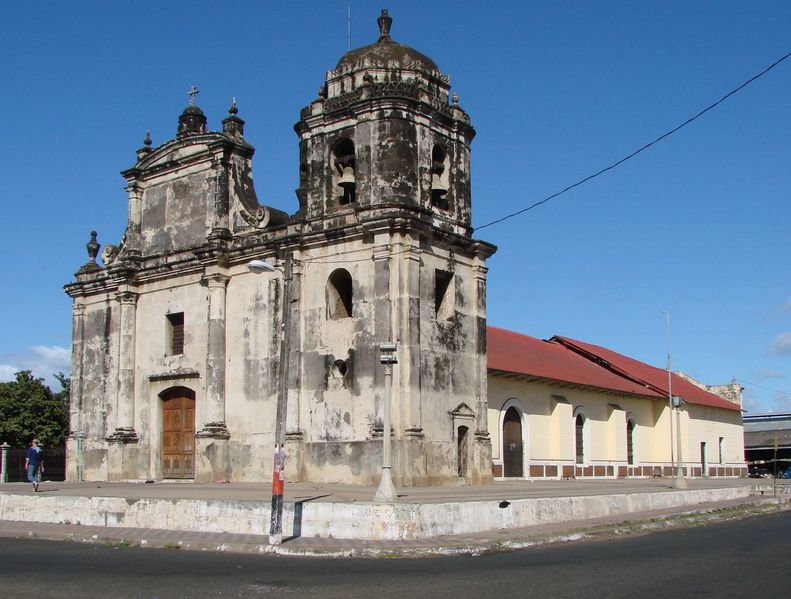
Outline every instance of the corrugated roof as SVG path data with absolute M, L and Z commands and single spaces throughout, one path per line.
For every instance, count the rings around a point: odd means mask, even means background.
M 660 369 L 600 346 L 586 343 L 565 337 L 555 336 L 551 340 L 563 345 L 583 356 L 598 363 L 604 368 L 639 383 L 645 384 L 662 395 L 667 396 L 668 392 L 668 377 L 667 370 Z M 740 411 L 740 406 L 695 385 L 677 375 L 672 374 L 672 394 L 680 397 L 688 403 L 731 410 Z
M 781 431 L 770 431 L 748 432 L 744 432 L 744 443 L 745 449 L 773 449 L 776 441 L 779 448 L 787 448 L 791 447 L 791 430 L 783 430 Z
M 613 373 L 605 369 L 558 343 L 542 340 L 526 335 L 490 326 L 487 330 L 488 369 L 519 374 L 597 388 L 605 391 L 640 395 L 655 398 L 662 397 L 659 393 L 638 383 Z

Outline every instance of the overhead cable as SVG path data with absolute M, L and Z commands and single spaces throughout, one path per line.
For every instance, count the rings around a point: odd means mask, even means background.
M 727 99 L 767 73 L 785 60 L 791 57 L 790 51 L 766 68 L 723 96 L 718 100 L 677 126 L 631 153 L 625 157 L 602 169 L 529 206 L 475 228 L 476 231 L 499 223 L 524 213 L 546 203 L 570 190 L 583 184 L 615 168 L 683 128 L 716 107 Z

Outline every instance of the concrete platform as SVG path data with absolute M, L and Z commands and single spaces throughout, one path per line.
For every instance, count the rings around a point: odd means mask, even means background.
M 754 481 L 743 479 L 691 479 L 687 490 L 674 490 L 669 479 L 642 480 L 552 481 L 505 481 L 486 486 L 433 487 L 400 489 L 398 504 L 374 504 L 375 488 L 293 482 L 286 485 L 283 528 L 285 538 L 316 538 L 361 541 L 416 541 L 451 535 L 484 533 L 666 510 L 682 510 L 701 505 L 743 500 L 755 493 Z M 131 483 L 73 483 L 43 482 L 38 493 L 33 493 L 30 485 L 19 483 L 0 485 L 0 520 L 39 523 L 236 535 L 266 535 L 269 529 L 270 509 L 269 487 L 258 484 Z

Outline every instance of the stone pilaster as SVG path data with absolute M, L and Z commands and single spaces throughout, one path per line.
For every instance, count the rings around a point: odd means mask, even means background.
M 283 333 L 289 337 L 289 362 L 287 372 L 287 386 L 288 400 L 286 424 L 286 440 L 297 442 L 303 439 L 304 435 L 300 418 L 301 411 L 300 398 L 300 385 L 302 378 L 302 311 L 301 306 L 303 269 L 296 250 L 292 256 L 292 266 L 291 279 L 289 283 L 291 300 L 288 310 L 287 328 Z
M 129 184 L 126 189 L 128 196 L 128 222 L 125 235 L 124 254 L 124 258 L 139 257 L 141 253 L 141 234 L 142 208 L 143 188 L 136 180 L 129 180 Z
M 421 340 L 421 303 L 420 299 L 421 257 L 420 249 L 416 247 L 417 241 L 407 236 L 408 243 L 415 243 L 402 254 L 401 265 L 401 286 L 405 294 L 400 300 L 401 309 L 398 336 L 403 345 L 402 360 L 399 365 L 403 404 L 400 411 L 400 419 L 406 436 L 419 437 L 423 436 L 422 417 L 422 402 L 420 380 Z
M 222 439 L 226 439 L 230 436 L 226 427 L 225 401 L 226 383 L 226 295 L 227 285 L 230 277 L 220 272 L 216 272 L 206 275 L 205 280 L 209 290 L 208 323 L 208 344 L 206 358 L 206 376 L 205 423 L 201 431 L 197 433 L 197 437 L 208 437 Z
M 473 456 L 473 464 L 470 472 L 472 484 L 487 484 L 492 481 L 491 458 L 491 438 L 488 429 L 487 347 L 486 342 L 486 276 L 488 269 L 485 265 L 485 259 L 477 255 L 473 262 L 473 279 L 475 287 L 475 325 L 474 329 L 475 341 L 475 353 L 477 361 L 476 401 L 476 410 Z
M 391 340 L 393 332 L 392 317 L 391 282 L 391 260 L 389 243 L 376 246 L 373 253 L 374 263 L 374 342 L 377 346 L 382 342 Z M 374 407 L 372 405 L 373 429 L 381 428 L 383 415 L 382 406 L 384 398 L 384 369 L 379 365 L 378 346 L 372 366 L 374 373 Z M 394 389 L 394 398 L 399 390 Z
M 117 300 L 120 304 L 119 356 L 118 361 L 118 387 L 116 409 L 116 428 L 107 440 L 111 442 L 124 443 L 136 443 L 138 438 L 134 428 L 135 400 L 135 341 L 136 319 L 136 305 L 138 294 L 127 286 L 121 286 L 117 295 Z
M 72 343 L 69 412 L 69 437 L 67 444 L 66 479 L 72 481 L 80 478 L 83 429 L 82 414 L 82 393 L 85 315 L 86 311 L 84 305 L 75 301 L 72 306 Z M 80 444 L 74 441 L 79 434 Z
M 214 242 L 225 241 L 231 239 L 231 234 L 229 224 L 229 200 L 228 167 L 227 161 L 220 157 L 216 157 L 213 163 L 215 173 L 215 191 L 214 204 L 212 218 L 212 227 L 209 239 Z

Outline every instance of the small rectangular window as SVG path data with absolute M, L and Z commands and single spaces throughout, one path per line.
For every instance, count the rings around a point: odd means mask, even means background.
M 184 352 L 184 312 L 180 313 L 168 314 L 167 317 L 169 333 L 169 349 L 171 355 L 182 355 Z

